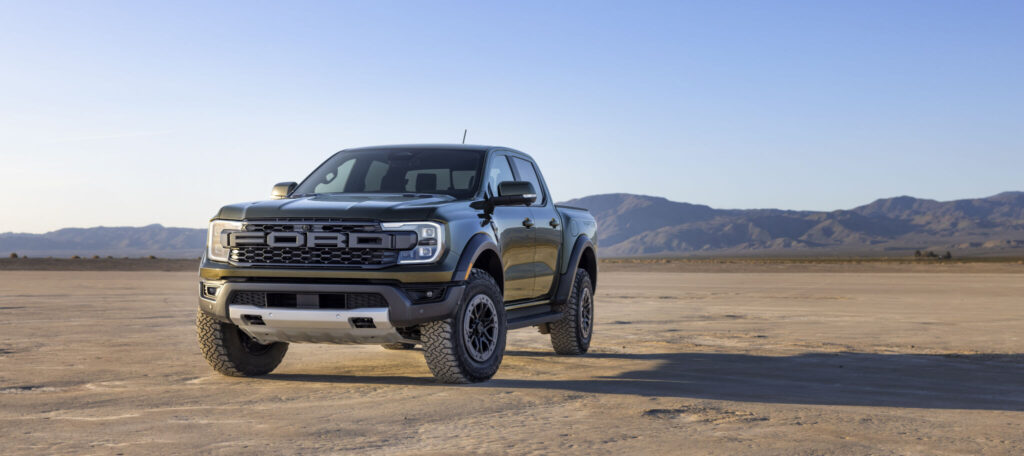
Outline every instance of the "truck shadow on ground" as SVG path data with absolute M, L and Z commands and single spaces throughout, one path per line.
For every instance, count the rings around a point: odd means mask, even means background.
M 583 380 L 545 381 L 494 380 L 494 386 L 556 388 L 589 393 L 628 394 L 776 403 L 1024 411 L 1024 355 L 958 355 L 881 354 L 841 352 L 837 353 L 808 353 L 790 356 L 768 356 L 722 353 L 588 354 L 587 357 L 628 361 L 650 361 L 651 367 Z M 548 353 L 510 352 L 510 356 L 555 356 Z
M 517 357 L 555 358 L 572 362 L 559 364 L 558 369 L 570 369 L 574 365 L 584 365 L 588 359 L 619 360 L 622 365 L 603 362 L 592 368 L 598 371 L 615 371 L 617 366 L 626 369 L 618 374 L 559 380 L 500 378 L 478 385 L 488 388 L 565 390 L 579 393 L 612 394 L 794 404 L 1024 411 L 1024 354 L 938 354 L 809 353 L 790 356 L 768 356 L 722 353 L 655 353 L 651 354 L 591 353 L 581 357 L 560 357 L 548 352 L 509 351 L 505 359 Z M 264 378 L 273 380 L 363 384 L 382 384 L 420 386 L 443 386 L 426 377 L 363 377 L 352 375 L 271 374 Z

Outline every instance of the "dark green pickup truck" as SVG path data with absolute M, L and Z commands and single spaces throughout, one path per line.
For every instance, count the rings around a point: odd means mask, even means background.
M 377 146 L 344 150 L 330 157 L 302 182 L 276 184 L 270 200 L 224 206 L 211 221 L 207 248 L 200 268 L 198 334 L 203 354 L 216 371 L 231 376 L 263 376 L 278 366 L 290 343 L 378 344 L 391 349 L 410 349 L 421 344 L 429 369 L 440 381 L 458 383 L 485 381 L 496 373 L 504 354 L 507 330 L 534 326 L 550 337 L 556 353 L 575 356 L 587 352 L 594 326 L 594 291 L 597 283 L 596 222 L 585 209 L 556 205 L 534 160 L 523 152 L 501 147 L 456 145 Z

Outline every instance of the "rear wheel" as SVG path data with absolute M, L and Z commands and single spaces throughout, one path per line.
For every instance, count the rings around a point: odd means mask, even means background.
M 484 270 L 472 269 L 469 283 L 454 317 L 421 325 L 424 354 L 428 366 L 435 377 L 444 383 L 468 383 L 486 381 L 497 372 L 504 354 L 507 326 L 503 303 L 500 290 L 493 278 Z
M 549 324 L 552 345 L 556 353 L 564 355 L 579 355 L 584 354 L 588 351 L 593 332 L 594 312 L 593 286 L 588 272 L 582 268 L 577 271 L 569 300 L 559 308 L 563 318 Z
M 224 375 L 240 377 L 265 375 L 271 372 L 279 365 L 288 349 L 288 343 L 276 342 L 269 344 L 261 344 L 244 332 L 236 325 L 219 321 L 199 310 L 196 322 L 199 345 L 204 356 L 210 365 L 218 372 Z

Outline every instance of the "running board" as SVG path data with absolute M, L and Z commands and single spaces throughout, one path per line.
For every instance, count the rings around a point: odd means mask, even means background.
M 538 299 L 525 302 L 518 302 L 511 304 L 506 304 L 506 311 L 517 310 L 532 307 L 543 305 L 550 305 L 551 301 L 547 299 Z
M 551 311 L 544 313 L 524 316 L 511 319 L 507 321 L 507 328 L 510 330 L 522 328 L 551 322 L 559 320 L 562 316 L 561 312 Z

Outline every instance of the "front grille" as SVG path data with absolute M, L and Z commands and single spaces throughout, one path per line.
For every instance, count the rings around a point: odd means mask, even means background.
M 300 247 L 247 247 L 232 247 L 230 254 L 230 260 L 237 263 L 275 265 L 319 265 L 358 266 L 388 265 L 397 263 L 399 251 L 379 249 L 318 248 Z
M 267 303 L 266 298 L 267 293 L 261 292 L 233 292 L 228 303 L 239 305 L 249 305 L 262 307 L 266 307 Z
M 350 293 L 345 295 L 346 297 L 346 308 L 363 308 L 388 307 L 382 295 L 375 293 Z
M 334 218 L 314 219 L 285 219 L 263 219 L 246 221 L 244 231 L 248 233 L 258 232 L 271 233 L 338 233 L 345 242 L 346 247 L 301 245 L 293 247 L 272 246 L 267 242 L 259 242 L 249 245 L 231 245 L 229 252 L 229 261 L 240 266 L 324 266 L 349 267 L 376 267 L 393 265 L 398 263 L 399 250 L 358 243 L 358 239 L 372 239 L 380 236 L 369 234 L 358 235 L 362 233 L 379 233 L 383 230 L 378 222 L 348 221 Z
M 269 292 L 235 291 L 230 296 L 228 302 L 233 305 L 249 305 L 261 307 L 280 308 L 294 308 L 345 309 L 378 308 L 388 307 L 387 302 L 380 293 L 338 293 L 304 294 Z

